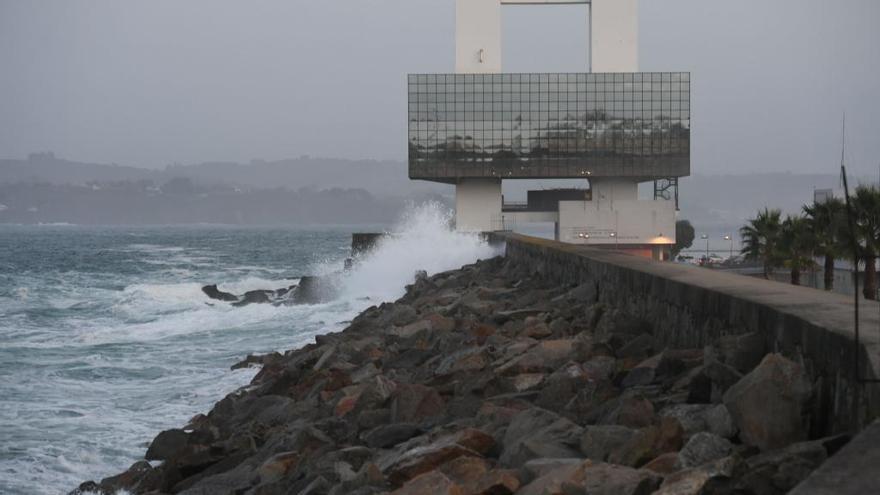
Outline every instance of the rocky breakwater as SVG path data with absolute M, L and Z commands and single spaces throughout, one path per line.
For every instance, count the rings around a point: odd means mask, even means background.
M 430 277 L 418 276 L 402 299 L 363 311 L 343 332 L 317 337 L 315 343 L 294 351 L 249 357 L 237 366 L 262 365 L 251 385 L 224 398 L 206 415 L 198 415 L 182 428 L 162 432 L 150 443 L 145 459 L 118 476 L 83 484 L 77 492 L 125 489 L 138 494 L 457 494 L 687 494 L 708 493 L 785 494 L 846 442 L 847 437 L 811 438 L 809 431 L 813 381 L 802 365 L 778 354 L 763 355 L 759 336 L 730 336 L 701 349 L 662 348 L 652 334 L 654 322 L 641 320 L 597 300 L 595 285 L 561 286 L 501 257 Z

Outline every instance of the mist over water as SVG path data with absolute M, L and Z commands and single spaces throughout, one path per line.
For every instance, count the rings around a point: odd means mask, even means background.
M 252 305 L 240 308 L 206 298 L 200 286 L 217 282 L 221 289 L 239 293 L 252 289 L 284 287 L 296 283 L 301 275 L 341 271 L 353 231 L 381 231 L 383 226 L 310 230 L 210 226 L 145 228 L 54 226 L 0 226 L 0 494 L 64 494 L 82 481 L 114 475 L 143 457 L 148 442 L 161 430 L 184 425 L 194 414 L 207 412 L 216 401 L 251 380 L 256 369 L 230 371 L 229 367 L 248 354 L 295 348 L 311 342 L 316 334 L 339 330 L 365 307 L 400 297 L 419 268 L 433 274 L 497 254 L 477 236 L 450 232 L 450 213 L 434 203 L 413 207 L 383 242 L 340 279 L 340 297 L 325 304 L 290 306 Z

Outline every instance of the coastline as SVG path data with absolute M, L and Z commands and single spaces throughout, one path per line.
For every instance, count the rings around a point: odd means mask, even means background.
M 317 336 L 314 343 L 293 351 L 248 357 L 236 366 L 263 366 L 250 385 L 225 397 L 208 414 L 195 416 L 186 427 L 159 433 L 142 460 L 120 475 L 81 485 L 75 492 L 189 493 L 487 493 L 651 493 L 695 493 L 708 488 L 784 494 L 844 444 L 849 437 L 811 438 L 803 419 L 811 379 L 804 367 L 775 353 L 765 356 L 759 342 L 748 336 L 723 337 L 705 349 L 668 349 L 652 337 L 654 322 L 642 320 L 598 299 L 594 284 L 559 285 L 506 258 L 495 258 L 429 277 L 419 276 L 400 300 L 364 310 L 343 332 Z M 771 392 L 787 388 L 787 400 L 763 419 L 749 391 Z M 781 429 L 766 429 L 772 420 L 788 426 Z M 769 485 L 776 491 L 757 491 Z

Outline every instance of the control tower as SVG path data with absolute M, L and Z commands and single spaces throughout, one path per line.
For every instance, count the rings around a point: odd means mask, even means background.
M 690 175 L 690 74 L 686 72 L 638 72 L 638 0 L 456 0 L 456 37 L 455 74 L 409 74 L 408 79 L 409 178 L 455 184 L 456 229 L 467 231 L 511 230 L 521 223 L 554 222 L 556 240 L 612 248 L 665 260 L 674 241 L 679 177 Z M 584 73 L 503 73 L 501 65 L 501 8 L 510 5 L 588 4 L 589 66 Z M 590 188 L 529 191 L 526 204 L 503 204 L 502 180 L 559 178 L 587 179 Z M 653 199 L 639 199 L 640 183 L 653 183 Z

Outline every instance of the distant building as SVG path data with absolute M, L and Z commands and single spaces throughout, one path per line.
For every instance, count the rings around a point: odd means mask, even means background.
M 690 175 L 690 74 L 686 72 L 638 72 L 638 45 L 637 0 L 456 0 L 456 72 L 452 74 L 412 74 L 408 76 L 409 178 L 456 184 L 456 227 L 466 231 L 509 230 L 520 222 L 553 222 L 558 241 L 611 247 L 665 260 L 674 241 L 679 177 Z M 589 4 L 590 72 L 512 74 L 501 71 L 501 7 L 510 4 Z M 501 186 L 503 179 L 576 178 L 589 180 L 590 190 L 548 192 L 540 198 L 540 209 L 524 205 L 504 205 Z M 654 182 L 654 200 L 638 200 L 638 184 Z
M 814 189 L 814 203 L 817 204 L 823 203 L 834 198 L 833 189 Z

